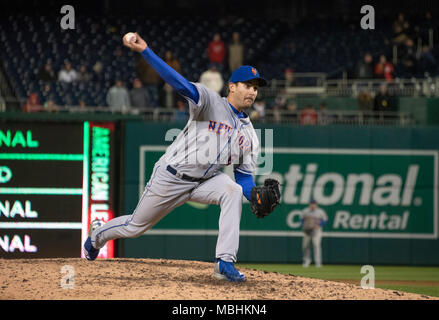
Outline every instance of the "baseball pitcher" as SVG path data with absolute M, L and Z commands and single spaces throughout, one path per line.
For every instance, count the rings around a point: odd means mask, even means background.
M 259 219 L 269 215 L 280 202 L 279 182 L 272 179 L 266 179 L 263 186 L 256 186 L 253 177 L 260 148 L 258 139 L 249 117 L 243 110 L 252 105 L 257 95 L 259 87 L 268 84 L 252 66 L 242 66 L 233 72 L 228 83 L 228 97 L 223 97 L 199 83 L 190 82 L 174 70 L 155 54 L 143 39 L 136 33 L 131 39 L 122 38 L 125 46 L 141 54 L 148 64 L 171 86 L 188 101 L 190 117 L 185 127 L 154 166 L 152 174 L 133 213 L 115 218 L 104 224 L 98 220 L 90 223 L 89 236 L 84 244 L 83 250 L 87 260 L 94 260 L 107 241 L 119 238 L 129 238 L 138 237 L 151 228 L 175 208 L 188 201 L 220 205 L 219 230 L 215 255 L 214 271 L 213 275 L 216 279 L 241 282 L 245 280 L 245 276 L 235 268 L 239 244 L 239 232 L 243 194 L 250 202 L 252 211 Z M 233 165 L 235 182 L 220 170 L 229 165 Z
M 322 262 L 321 253 L 321 249 L 322 227 L 326 223 L 328 219 L 325 211 L 318 207 L 317 202 L 313 199 L 312 199 L 309 206 L 302 211 L 301 221 L 302 225 L 303 235 L 302 249 L 303 253 L 303 266 L 308 267 L 311 262 L 311 254 L 310 241 L 313 244 L 315 265 L 316 267 L 320 267 Z

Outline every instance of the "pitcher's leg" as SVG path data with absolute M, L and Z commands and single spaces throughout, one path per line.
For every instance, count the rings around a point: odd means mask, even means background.
M 107 241 L 122 238 L 133 238 L 138 237 L 151 228 L 159 221 L 177 206 L 181 204 L 180 200 L 168 201 L 163 197 L 152 194 L 145 194 L 145 192 L 132 215 L 126 215 L 115 218 L 109 221 L 104 225 L 98 228 L 92 233 L 91 238 L 93 246 L 98 249 L 102 248 L 106 243 Z
M 201 184 L 193 190 L 188 201 L 193 201 L 208 204 L 219 204 L 221 208 L 219 223 L 219 231 L 216 248 L 216 258 L 229 262 L 236 262 L 239 245 L 239 237 L 240 223 L 242 208 L 242 187 L 233 181 L 230 177 L 222 173 Z
M 173 180 L 174 176 L 170 175 L 156 164 L 151 178 L 145 188 L 145 190 L 134 211 L 131 215 L 126 215 L 115 218 L 109 221 L 109 222 L 93 231 L 91 238 L 92 245 L 97 249 L 103 248 L 107 241 L 120 238 L 134 238 L 139 236 L 152 227 L 172 210 L 186 201 L 189 196 L 189 191 L 193 188 L 193 184 L 183 183 L 178 184 Z
M 220 200 L 221 212 L 219 222 L 219 231 L 216 249 L 216 258 L 230 262 L 236 262 L 239 245 L 239 240 L 240 224 L 242 209 L 242 187 L 236 184 L 236 186 L 228 187 L 232 189 L 226 192 Z

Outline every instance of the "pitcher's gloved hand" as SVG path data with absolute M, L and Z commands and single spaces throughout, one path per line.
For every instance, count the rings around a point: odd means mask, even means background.
M 256 186 L 252 188 L 251 195 L 251 200 L 250 202 L 252 211 L 258 218 L 262 218 L 269 215 L 280 203 L 280 197 L 279 182 L 274 179 L 266 179 L 264 182 L 264 186 Z

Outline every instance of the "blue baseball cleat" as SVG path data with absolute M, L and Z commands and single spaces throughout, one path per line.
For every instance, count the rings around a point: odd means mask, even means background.
M 217 259 L 214 265 L 214 270 L 213 277 L 219 280 L 227 280 L 231 282 L 241 282 L 245 281 L 245 277 L 243 273 L 239 272 L 234 266 L 234 262 L 227 262 L 220 259 Z
M 91 261 L 96 259 L 99 254 L 100 249 L 96 249 L 92 246 L 90 237 L 89 236 L 84 244 L 83 251 L 86 258 L 86 259 Z
M 91 235 L 94 230 L 103 225 L 103 222 L 97 219 L 93 221 L 92 221 L 89 228 L 89 235 L 83 246 L 83 251 L 86 258 L 86 259 L 91 261 L 96 259 L 99 254 L 100 249 L 98 249 L 94 248 L 91 242 Z

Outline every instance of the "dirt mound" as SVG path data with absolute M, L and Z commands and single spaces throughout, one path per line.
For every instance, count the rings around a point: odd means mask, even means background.
M 77 258 L 71 259 L 22 259 L 12 260 L 0 259 L 0 299 L 33 299 L 40 300 L 63 299 L 82 299 L 103 300 L 108 299 L 189 300 L 252 300 L 267 299 L 271 300 L 346 299 L 380 299 L 437 299 L 429 296 L 380 289 L 366 290 L 357 285 L 332 281 L 321 280 L 246 269 L 242 269 L 248 281 L 242 283 L 231 283 L 213 279 L 212 275 L 213 267 L 212 263 L 182 260 L 142 259 L 118 259 L 98 260 L 92 262 Z

